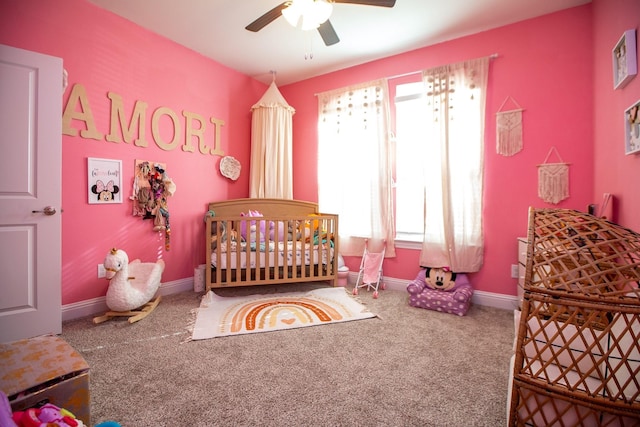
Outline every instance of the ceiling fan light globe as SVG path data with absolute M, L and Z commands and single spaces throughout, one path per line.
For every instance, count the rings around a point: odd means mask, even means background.
M 333 8 L 332 4 L 324 0 L 318 0 L 314 2 L 314 14 L 316 21 L 317 19 L 318 26 L 328 20 L 332 13 Z
M 282 15 L 291 26 L 301 29 L 305 31 L 316 29 L 323 23 L 328 20 L 332 12 L 333 5 L 325 0 L 292 0 L 289 6 L 282 10 Z
M 292 2 L 290 6 L 282 10 L 282 15 L 289 24 L 294 27 L 297 27 L 300 19 L 302 15 L 302 12 L 299 7 L 295 6 L 299 3 Z
M 300 29 L 304 31 L 306 31 L 313 30 L 318 28 L 320 24 L 313 16 L 305 16 L 303 15 L 301 19 L 301 24 Z

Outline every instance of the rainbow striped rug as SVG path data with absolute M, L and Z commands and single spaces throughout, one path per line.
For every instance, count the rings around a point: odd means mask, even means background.
M 221 297 L 211 291 L 204 295 L 198 309 L 191 339 L 198 340 L 224 336 L 283 330 L 377 317 L 352 297 L 344 287 L 322 288 L 304 292 L 277 293 L 271 294 L 234 297 Z

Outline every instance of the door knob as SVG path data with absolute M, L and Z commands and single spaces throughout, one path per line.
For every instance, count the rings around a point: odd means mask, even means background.
M 56 210 L 54 207 L 50 206 L 46 206 L 43 211 L 35 210 L 32 211 L 32 213 L 44 213 L 45 215 L 50 216 L 55 215 L 56 211 Z

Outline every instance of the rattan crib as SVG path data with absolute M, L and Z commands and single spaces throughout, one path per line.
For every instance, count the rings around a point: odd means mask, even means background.
M 529 220 L 527 259 L 522 309 L 517 329 L 509 411 L 509 425 L 553 426 L 640 426 L 640 263 L 640 234 L 602 219 L 573 210 L 553 209 L 530 209 Z

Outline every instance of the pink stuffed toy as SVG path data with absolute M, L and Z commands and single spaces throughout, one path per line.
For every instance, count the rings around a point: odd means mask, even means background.
M 266 238 L 266 221 L 243 220 L 240 225 L 240 232 L 242 239 L 248 242 L 256 242 L 256 235 L 258 228 L 260 233 L 260 242 L 264 242 Z M 257 211 L 249 210 L 249 213 L 241 213 L 240 216 L 245 217 L 264 217 L 261 213 Z M 249 230 L 247 230 L 247 223 L 248 225 Z
M 283 221 L 277 221 L 278 234 L 276 240 L 276 222 L 270 220 L 269 225 L 269 234 L 270 240 L 275 241 L 283 242 L 285 239 L 285 235 L 288 229 L 286 223 Z
M 31 408 L 24 411 L 14 412 L 12 417 L 15 424 L 19 427 L 37 427 L 48 426 L 71 427 L 81 427 L 86 425 L 78 419 L 69 411 L 49 403 L 48 403 L 39 408 Z

